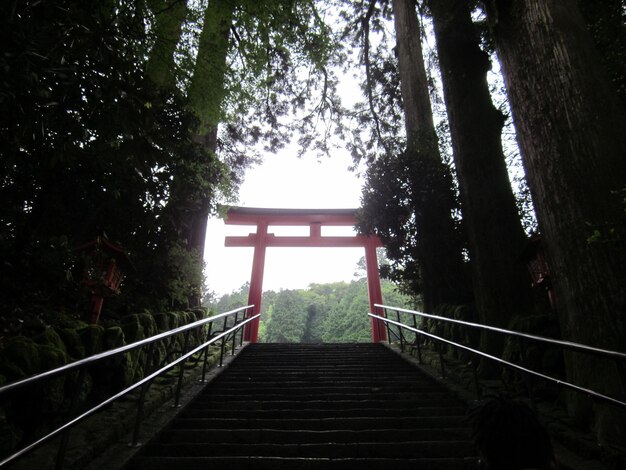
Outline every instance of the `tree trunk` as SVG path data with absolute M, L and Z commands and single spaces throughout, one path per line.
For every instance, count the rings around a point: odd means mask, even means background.
M 434 128 L 420 38 L 420 30 L 416 15 L 415 4 L 412 0 L 392 0 L 402 97 L 404 109 L 407 140 L 407 153 L 414 159 L 420 181 L 415 183 L 414 189 L 418 252 L 418 260 L 422 274 L 424 307 L 429 312 L 441 303 L 457 303 L 466 299 L 467 281 L 463 272 L 461 246 L 452 218 L 454 203 L 450 171 L 443 163 L 438 149 L 436 132 Z
M 575 0 L 497 0 L 488 3 L 488 18 L 493 30 L 508 92 L 523 159 L 556 289 L 559 316 L 565 337 L 570 340 L 610 349 L 624 350 L 626 265 L 625 260 L 623 196 L 615 192 L 623 190 L 626 180 L 626 116 L 615 90 L 599 65 L 596 51 Z M 567 355 L 568 377 L 580 384 L 623 399 L 625 394 L 624 376 L 613 362 Z M 618 411 L 606 405 L 590 404 L 582 398 L 569 399 L 570 412 L 579 417 L 592 417 L 598 439 L 602 442 L 625 442 L 624 416 L 620 424 Z
M 188 95 L 189 104 L 200 122 L 194 140 L 204 146 L 214 159 L 217 149 L 217 131 L 221 116 L 221 109 L 225 93 L 225 77 L 227 69 L 227 57 L 230 44 L 229 40 L 235 2 L 210 1 L 205 12 L 203 29 L 200 37 L 194 73 L 189 86 Z M 210 206 L 210 195 L 199 189 L 194 191 L 200 199 L 188 202 L 187 207 L 191 208 L 182 224 L 184 237 L 187 241 L 188 250 L 203 259 L 207 222 Z M 190 301 L 191 306 L 198 306 L 201 302 L 200 296 L 191 296 Z
M 430 0 L 430 8 L 434 24 L 439 60 L 462 206 L 463 223 L 468 236 L 475 299 L 481 322 L 487 324 L 506 328 L 511 318 L 516 315 L 531 314 L 533 310 L 530 280 L 525 266 L 519 260 L 526 241 L 509 179 L 502 148 L 501 135 L 504 117 L 492 104 L 486 76 L 490 66 L 489 56 L 479 48 L 479 39 L 472 22 L 470 9 L 466 0 Z M 502 351 L 503 342 L 500 336 L 485 334 L 481 341 L 481 350 L 498 356 Z
M 187 11 L 187 0 L 148 0 L 147 5 L 155 18 L 154 33 L 154 45 L 149 55 L 146 65 L 146 74 L 157 86 L 174 89 L 176 85 L 176 66 L 174 58 L 176 48 L 181 36 L 182 27 Z
M 578 0 L 578 4 L 600 55 L 600 60 L 617 91 L 622 101 L 622 105 L 626 107 L 626 25 L 624 21 L 624 0 L 606 0 L 600 1 Z

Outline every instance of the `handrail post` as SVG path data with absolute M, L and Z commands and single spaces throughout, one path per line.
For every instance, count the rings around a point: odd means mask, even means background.
M 77 377 L 75 386 L 69 409 L 69 415 L 73 416 L 77 410 L 81 390 L 84 380 L 86 374 L 85 367 L 80 369 Z M 62 436 L 57 453 L 55 463 L 55 470 L 62 470 L 65 456 L 70 437 L 71 429 L 67 429 Z
M 204 359 L 203 363 L 202 376 L 200 382 L 205 384 L 206 380 L 206 373 L 208 364 L 208 359 L 209 345 L 207 345 L 204 349 Z M 212 332 L 212 327 L 213 323 L 212 322 L 208 324 L 208 328 L 205 342 L 209 342 Z
M 416 344 L 418 359 L 419 364 L 423 364 L 423 360 L 421 350 L 421 342 L 419 337 L 417 333 L 416 334 Z
M 445 379 L 445 371 L 443 353 L 443 345 L 439 344 L 437 346 L 440 364 L 441 377 Z
M 210 345 L 207 345 L 204 349 L 204 361 L 202 365 L 202 377 L 199 381 L 203 383 L 206 382 L 206 372 L 208 364 L 207 365 L 209 358 L 209 349 Z M 209 329 L 207 330 L 206 339 L 205 343 L 208 343 L 211 338 L 211 331 L 213 328 L 213 322 L 212 322 L 210 323 L 209 324 Z
M 402 353 L 404 353 L 404 341 L 402 328 L 399 325 L 397 326 L 398 330 L 398 335 L 400 342 L 400 348 Z M 397 309 L 396 312 L 396 316 L 398 323 L 401 323 L 400 313 Z
M 132 441 L 128 446 L 137 447 L 140 445 L 139 440 L 139 435 L 144 412 L 144 404 L 147 391 L 152 381 L 150 381 L 143 384 L 138 399 L 137 415 L 133 434 Z M 149 344 L 144 363 L 144 375 L 148 375 L 148 371 L 153 360 L 155 342 Z
M 223 367 L 223 358 L 224 354 L 226 337 L 225 336 L 221 338 L 220 355 L 219 363 L 218 367 Z M 225 332 L 227 328 L 227 317 L 225 317 L 224 320 L 222 332 Z
M 522 374 L 524 378 L 525 385 L 532 409 L 536 411 L 536 404 L 535 402 L 531 376 L 527 374 Z M 518 342 L 520 349 L 520 357 L 521 363 L 525 368 L 527 365 L 527 358 L 524 338 L 518 338 Z
M 423 364 L 422 356 L 421 351 L 420 337 L 419 332 L 418 334 L 416 330 L 415 335 L 415 342 L 418 358 L 418 360 L 419 364 Z M 414 329 L 417 330 L 417 319 L 416 315 L 412 315 Z
M 391 331 L 390 326 L 388 322 L 384 322 L 380 319 L 378 322 L 379 326 L 382 322 L 383 323 L 385 328 L 386 328 L 388 344 L 392 344 L 391 333 Z M 387 317 L 387 311 L 386 307 L 383 307 L 382 309 L 384 313 L 384 316 Z
M 237 330 L 234 330 L 232 334 L 231 356 L 234 356 L 236 347 Z M 233 327 L 238 325 L 238 311 L 235 316 Z
M 186 360 L 183 360 L 179 365 L 179 370 L 177 386 L 175 396 L 175 401 L 173 407 L 176 408 L 180 407 L 180 396 L 182 387 L 182 383 L 184 378 L 184 371 Z M 186 330 L 184 337 L 184 344 L 181 352 L 181 356 L 185 355 L 188 351 L 189 347 L 189 337 L 191 330 Z
M 243 345 L 244 334 L 245 328 L 240 328 L 240 334 L 239 347 L 242 347 Z M 242 320 L 243 321 L 250 316 L 251 312 L 252 313 L 249 308 L 248 308 L 244 310 Z M 249 312 L 250 310 L 250 314 Z
M 477 398 L 479 401 L 482 397 L 482 389 L 480 386 L 480 384 L 478 376 L 478 369 L 477 365 L 478 361 L 475 359 L 471 359 L 470 363 L 472 367 L 474 383 Z

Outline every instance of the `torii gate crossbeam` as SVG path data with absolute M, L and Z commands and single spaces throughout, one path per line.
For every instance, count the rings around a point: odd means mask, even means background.
M 266 247 L 364 247 L 365 254 L 370 312 L 384 317 L 384 312 L 374 304 L 383 304 L 378 267 L 376 248 L 382 246 L 379 238 L 375 236 L 321 236 L 321 226 L 355 226 L 357 222 L 356 209 L 272 209 L 233 207 L 228 210 L 225 225 L 256 225 L 257 231 L 246 236 L 226 236 L 225 247 L 254 247 L 253 261 L 248 304 L 254 306 L 252 315 L 260 312 L 261 304 Z M 268 226 L 309 226 L 309 236 L 277 236 L 268 232 Z M 381 322 L 372 319 L 372 342 L 386 341 L 386 331 Z M 246 327 L 245 340 L 257 343 L 258 337 L 259 320 L 257 319 Z

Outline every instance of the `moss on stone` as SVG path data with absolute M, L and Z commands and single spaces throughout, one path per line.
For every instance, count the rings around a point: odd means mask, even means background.
M 104 333 L 104 345 L 106 350 L 110 350 L 118 348 L 125 345 L 125 338 L 124 333 L 121 327 L 115 326 L 106 329 Z
M 181 326 L 186 325 L 195 321 L 195 316 L 193 313 L 189 312 L 180 312 L 181 318 Z
M 4 375 L 9 383 L 26 377 L 31 374 L 27 373 L 15 364 L 8 361 L 0 357 L 0 373 Z
M 70 329 L 80 329 L 86 327 L 88 324 L 76 316 L 71 315 L 64 312 L 57 312 L 51 320 L 51 324 L 58 330 L 69 328 Z
M 74 359 L 81 359 L 85 357 L 85 347 L 77 330 L 73 328 L 62 328 L 58 332 L 66 347 L 67 354 Z
M 138 322 L 142 325 L 144 332 L 145 337 L 151 337 L 157 333 L 157 326 L 154 318 L 152 314 L 148 313 L 142 313 L 138 315 Z
M 61 405 L 65 398 L 65 388 L 66 376 L 59 377 L 47 380 L 41 384 L 42 399 L 37 405 L 43 413 L 54 413 Z M 67 354 L 62 350 L 51 345 L 38 345 L 38 350 L 41 361 L 42 370 L 51 370 L 64 365 L 68 362 Z
M 137 314 L 133 314 L 125 317 L 125 323 L 120 327 L 123 331 L 127 344 L 133 343 L 140 340 L 144 339 L 146 336 L 142 325 Z
M 173 329 L 178 327 L 179 325 L 180 327 L 179 320 L 179 316 L 174 312 L 167 312 L 166 314 L 168 318 L 169 329 Z
M 50 345 L 56 348 L 62 350 L 65 354 L 67 351 L 66 344 L 58 333 L 55 329 L 51 327 L 47 327 L 42 333 L 33 338 L 36 343 L 41 344 Z
M 38 353 L 40 360 L 40 366 L 42 371 L 46 371 L 65 365 L 68 361 L 68 357 L 64 349 L 59 348 L 54 345 L 48 344 L 38 344 L 37 347 Z
M 201 320 L 208 317 L 209 313 L 208 309 L 205 307 L 199 307 L 201 308 L 196 308 L 191 310 L 191 312 L 195 315 L 196 321 Z
M 8 340 L 4 349 L 0 353 L 0 371 L 12 380 L 12 381 L 23 377 L 33 375 L 41 370 L 41 364 L 37 345 L 32 339 L 22 336 L 16 336 Z
M 88 325 L 88 326 L 79 330 L 78 331 L 82 343 L 85 350 L 85 355 L 90 356 L 102 352 L 103 346 L 104 328 L 99 325 Z
M 169 318 L 167 314 L 164 313 L 154 314 L 154 319 L 157 326 L 158 331 L 161 332 L 167 331 L 170 329 L 169 324 Z

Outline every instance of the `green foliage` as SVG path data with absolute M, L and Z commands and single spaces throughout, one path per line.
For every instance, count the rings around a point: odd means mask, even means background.
M 419 263 L 424 259 L 424 252 L 433 249 L 433 245 L 428 245 L 417 235 L 425 231 L 420 226 L 424 221 L 426 211 L 432 210 L 433 193 L 439 194 L 438 204 L 450 214 L 457 206 L 450 190 L 451 186 L 450 175 L 445 166 L 428 157 L 428 147 L 435 144 L 424 142 L 417 155 L 408 151 L 392 156 L 385 155 L 369 165 L 363 190 L 362 203 L 358 227 L 359 232 L 365 234 L 376 233 L 384 243 L 389 261 L 389 266 L 382 270 L 382 275 L 398 283 L 403 292 L 413 295 L 423 294 L 422 270 Z M 461 244 L 461 237 L 459 233 L 456 246 L 449 249 L 458 249 Z M 441 279 L 445 282 L 445 272 Z
M 259 342 L 272 342 L 316 343 L 325 342 L 367 342 L 371 340 L 371 328 L 368 314 L 369 306 L 366 278 L 362 278 L 349 283 L 341 282 L 326 284 L 311 284 L 308 289 L 272 291 L 263 292 L 262 313 L 259 331 Z M 381 284 L 382 292 L 385 303 L 406 308 L 414 307 L 414 302 L 409 298 L 399 293 L 394 284 L 384 279 Z M 247 304 L 247 283 L 237 292 L 223 296 L 215 305 L 215 309 L 221 313 Z
M 216 303 L 212 305 L 212 308 L 218 312 L 216 313 L 222 313 L 241 307 L 248 305 L 249 283 L 246 283 L 241 286 L 239 290 L 231 292 L 233 293 L 223 295 Z
M 267 342 L 286 343 L 293 343 L 300 342 L 306 333 L 306 329 L 308 313 L 307 305 L 303 296 L 299 295 L 299 292 L 295 290 L 284 290 L 279 292 L 274 305 L 271 321 L 267 326 Z
M 3 260 L 0 277 L 6 293 L 0 302 L 2 323 L 15 332 L 21 328 L 14 319 L 30 315 L 47 324 L 49 311 L 76 304 L 81 312 L 88 312 L 87 293 L 78 287 L 82 274 L 73 270 L 77 260 L 74 248 L 105 232 L 128 251 L 136 270 L 127 274 L 122 290 L 127 296 L 104 303 L 106 309 L 140 310 L 145 307 L 185 306 L 191 290 L 201 288 L 201 263 L 197 257 L 186 253 L 177 222 L 189 208 L 167 203 L 174 192 L 185 194 L 180 200 L 208 199 L 214 204 L 221 187 L 228 188 L 225 165 L 191 138 L 198 121 L 188 112 L 186 101 L 176 91 L 158 88 L 142 74 L 148 43 L 143 23 L 144 12 L 138 3 L 120 0 L 95 5 L 75 0 L 55 2 L 23 2 L 2 4 L 0 25 L 5 34 L 0 66 L 4 72 L 0 87 L 0 196 L 3 202 L 0 212 L 0 254 Z M 174 177 L 187 183 L 184 189 L 172 188 Z

